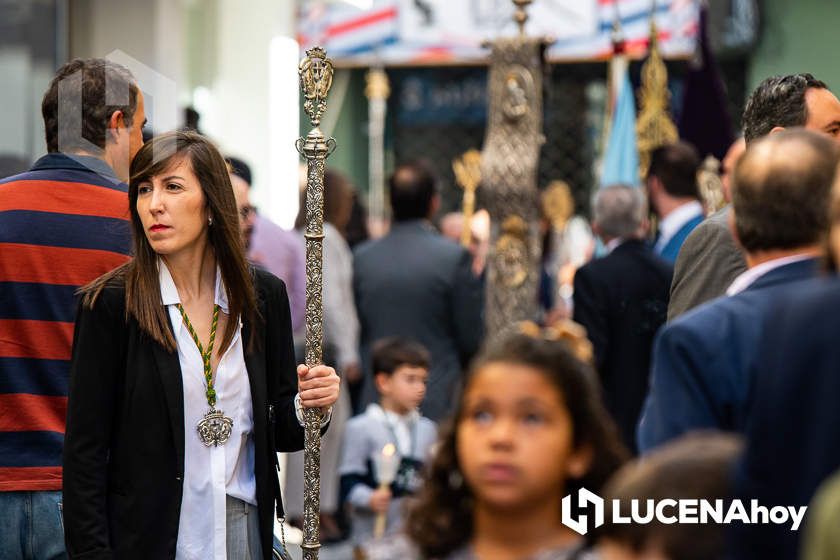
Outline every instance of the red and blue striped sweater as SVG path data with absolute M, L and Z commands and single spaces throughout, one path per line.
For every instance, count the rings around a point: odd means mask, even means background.
M 62 474 L 61 459 L 64 433 L 70 359 L 78 288 L 126 261 L 130 250 L 130 237 L 127 186 L 118 180 L 109 166 L 97 158 L 53 153 L 40 158 L 30 171 L 0 180 L 0 491 L 60 490 Z

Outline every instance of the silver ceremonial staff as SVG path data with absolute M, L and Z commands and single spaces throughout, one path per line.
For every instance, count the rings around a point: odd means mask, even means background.
M 300 84 L 304 97 L 304 107 L 313 127 L 305 138 L 299 138 L 296 143 L 297 150 L 307 161 L 306 214 L 306 314 L 305 361 L 307 366 L 313 367 L 322 363 L 323 329 L 322 276 L 323 215 L 325 160 L 334 151 L 336 144 L 334 138 L 326 138 L 318 126 L 326 107 L 326 98 L 332 83 L 333 67 L 323 48 L 315 47 L 306 51 L 307 56 L 300 62 L 299 69 Z M 317 560 L 319 555 L 320 461 L 320 435 L 321 413 L 316 409 L 305 409 L 304 484 L 304 533 L 302 547 L 304 560 Z

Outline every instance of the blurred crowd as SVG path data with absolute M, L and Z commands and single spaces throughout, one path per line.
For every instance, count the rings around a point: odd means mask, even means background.
M 834 338 L 840 331 L 840 174 L 840 102 L 827 85 L 809 74 L 768 77 L 751 93 L 744 108 L 743 132 L 720 165 L 723 208 L 708 208 L 698 186 L 701 157 L 689 143 L 677 142 L 654 149 L 643 185 L 608 185 L 593 192 L 591 207 L 557 225 L 548 217 L 537 225 L 544 237 L 538 316 L 488 344 L 483 337 L 485 274 L 493 225 L 484 209 L 470 218 L 440 211 L 439 179 L 422 159 L 397 164 L 387 183 L 391 223 L 385 235 L 370 239 L 361 191 L 336 169 L 325 169 L 323 202 L 323 362 L 337 370 L 343 385 L 322 440 L 320 518 L 322 542 L 351 541 L 355 558 L 689 560 L 734 558 L 826 560 L 839 557 L 840 486 L 839 347 Z M 134 77 L 118 64 L 95 59 L 73 61 L 60 70 L 43 100 L 47 154 L 25 173 L 0 180 L 0 517 L 0 558 L 66 558 L 62 497 L 62 448 L 78 289 L 132 257 L 127 207 L 130 162 L 143 144 L 144 100 Z M 270 272 L 286 286 L 297 363 L 305 362 L 307 188 L 301 172 L 300 213 L 292 231 L 276 225 L 253 204 L 249 162 L 227 157 L 228 181 L 236 202 L 242 247 L 251 266 Z M 735 501 L 808 510 L 800 529 L 772 522 L 675 523 L 651 513 L 647 523 L 616 523 L 614 505 L 647 500 Z M 303 455 L 287 454 L 282 502 L 288 522 L 302 528 L 304 492 Z M 59 84 L 73 76 L 81 91 L 82 143 L 61 136 Z M 606 501 L 606 515 L 581 535 L 573 520 L 597 519 L 577 499 L 585 490 Z M 96 551 L 68 550 L 71 558 L 111 558 L 107 541 Z M 123 105 L 112 105 L 109 90 L 121 86 L 131 93 Z

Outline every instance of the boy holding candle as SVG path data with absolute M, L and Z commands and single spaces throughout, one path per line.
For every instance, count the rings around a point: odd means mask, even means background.
M 372 359 L 376 387 L 379 394 L 379 404 L 370 404 L 364 413 L 351 419 L 345 429 L 343 453 L 339 469 L 342 499 L 350 505 L 353 543 L 357 548 L 373 537 L 381 537 L 374 528 L 384 526 L 387 534 L 398 529 L 401 523 L 401 504 L 404 497 L 413 494 L 421 483 L 421 472 L 437 436 L 437 430 L 434 422 L 420 415 L 417 409 L 425 395 L 429 364 L 429 352 L 418 343 L 403 338 L 393 337 L 380 340 L 373 346 Z

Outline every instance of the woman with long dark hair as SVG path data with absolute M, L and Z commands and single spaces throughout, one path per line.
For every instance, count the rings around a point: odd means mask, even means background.
M 131 164 L 129 207 L 134 239 L 134 259 L 83 288 L 77 318 L 71 371 L 64 459 L 64 513 L 67 547 L 70 558 L 163 558 L 270 559 L 274 510 L 281 512 L 275 453 L 303 448 L 302 408 L 321 408 L 326 414 L 338 395 L 339 379 L 332 368 L 298 366 L 296 377 L 288 299 L 283 282 L 247 265 L 239 232 L 237 209 L 225 162 L 211 141 L 196 133 L 178 132 L 158 136 L 141 149 Z

